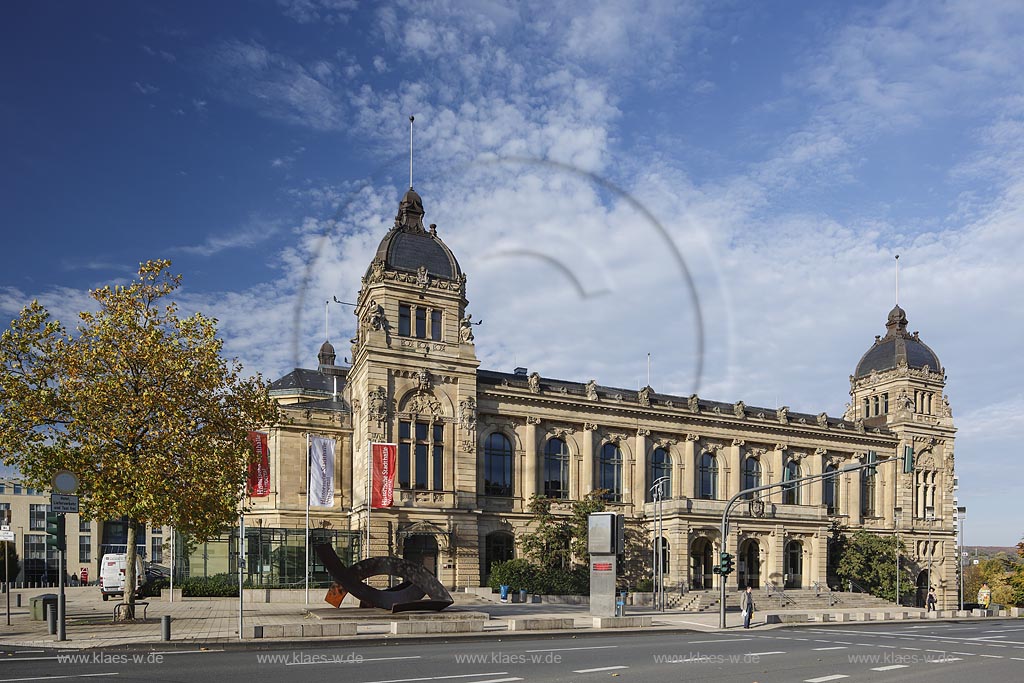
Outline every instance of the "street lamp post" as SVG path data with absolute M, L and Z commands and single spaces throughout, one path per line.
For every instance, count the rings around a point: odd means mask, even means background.
M 963 527 L 966 514 L 966 507 L 957 507 L 957 520 L 959 525 L 958 542 L 958 565 L 959 585 L 958 590 L 959 594 L 960 610 L 963 611 L 964 596 L 963 595 L 964 574 L 963 551 Z
M 901 565 L 899 533 L 899 526 L 902 515 L 902 508 L 898 506 L 894 508 L 894 533 L 896 540 L 896 547 L 895 551 L 896 557 L 896 577 L 895 581 L 896 589 L 896 602 L 898 606 L 902 606 L 900 590 L 900 573 Z
M 655 505 L 654 532 L 654 556 L 652 560 L 653 570 L 652 593 L 652 605 L 655 610 L 665 610 L 663 535 L 663 509 L 664 485 L 671 477 L 665 476 L 656 479 L 651 488 Z

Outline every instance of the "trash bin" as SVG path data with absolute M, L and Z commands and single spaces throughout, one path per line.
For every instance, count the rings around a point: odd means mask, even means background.
M 53 610 L 56 611 L 57 607 L 58 598 L 57 594 L 47 593 L 32 597 L 30 601 L 31 616 L 32 620 L 43 621 L 46 619 L 45 613 L 46 605 L 52 605 Z
M 527 601 L 527 590 L 525 589 L 520 589 L 519 592 L 519 602 L 525 604 Z
M 499 585 L 500 593 L 500 602 L 507 602 L 509 597 L 510 587 L 509 585 Z

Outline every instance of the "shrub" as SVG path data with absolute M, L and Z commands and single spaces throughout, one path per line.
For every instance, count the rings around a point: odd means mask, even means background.
M 519 558 L 492 565 L 490 575 L 489 586 L 496 591 L 502 585 L 510 586 L 514 590 L 525 589 L 529 591 L 536 573 L 536 568 L 526 560 Z
M 236 575 L 224 573 L 206 577 L 191 577 L 181 582 L 182 597 L 238 597 L 238 580 Z
M 572 569 L 550 568 L 541 568 L 524 559 L 520 558 L 493 565 L 491 569 L 489 586 L 496 590 L 502 585 L 508 585 L 514 590 L 526 589 L 529 593 L 556 595 L 581 595 L 589 592 L 589 569 L 584 566 L 578 566 Z

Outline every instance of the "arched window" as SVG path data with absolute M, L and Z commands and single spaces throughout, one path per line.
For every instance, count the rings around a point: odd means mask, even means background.
M 663 477 L 668 477 L 661 485 L 662 500 L 671 498 L 672 494 L 671 467 L 671 459 L 667 451 L 663 448 L 659 447 L 654 449 L 650 455 L 647 499 L 650 501 L 654 500 L 653 489 L 654 483 Z
M 604 500 L 617 502 L 621 500 L 622 486 L 622 453 L 615 443 L 606 443 L 601 448 L 598 470 L 598 488 L 607 490 L 604 496 Z
M 552 438 L 545 444 L 543 478 L 543 495 L 548 498 L 565 499 L 569 497 L 569 452 L 566 444 L 562 439 Z
M 795 484 L 790 484 L 783 487 L 783 495 L 782 500 L 783 504 L 796 505 L 800 505 L 800 495 L 799 486 Z M 798 464 L 791 459 L 787 464 L 784 470 L 783 482 L 789 482 L 800 478 L 800 469 Z
M 514 538 L 511 533 L 503 531 L 497 531 L 487 535 L 485 540 L 484 571 L 485 580 L 489 575 L 494 564 L 504 562 L 513 559 L 514 555 Z
M 494 433 L 487 437 L 484 450 L 484 494 L 491 496 L 511 497 L 513 493 L 512 480 L 512 447 L 510 441 L 504 434 Z
M 840 499 L 840 478 L 838 474 L 837 469 L 834 465 L 830 464 L 824 469 L 824 474 L 833 476 L 828 476 L 822 480 L 822 500 L 827 509 L 827 513 L 831 515 L 838 514 Z
M 744 460 L 743 469 L 743 476 L 742 489 L 749 489 L 761 486 L 761 467 L 759 462 L 755 457 L 749 456 Z M 747 499 L 752 499 L 755 494 L 747 494 L 743 497 Z
M 716 457 L 711 453 L 706 452 L 701 455 L 699 471 L 700 477 L 699 497 L 703 499 L 716 499 L 718 495 L 717 487 L 718 479 L 718 467 Z

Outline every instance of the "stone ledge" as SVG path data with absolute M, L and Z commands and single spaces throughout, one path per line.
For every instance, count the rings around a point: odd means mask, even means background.
M 599 629 L 616 628 L 634 628 L 651 627 L 653 618 L 650 616 L 626 616 L 624 617 L 593 617 L 593 628 Z
M 246 627 L 245 632 L 245 637 L 254 639 L 271 638 L 311 638 L 356 635 L 357 631 L 357 623 L 330 623 L 328 624 L 299 624 L 269 625 Z
M 574 618 L 570 617 L 568 618 L 514 618 L 508 619 L 508 631 L 545 630 L 574 629 Z
M 461 619 L 459 620 L 435 621 L 392 621 L 390 627 L 390 633 L 395 635 L 401 634 L 461 633 L 466 632 L 483 632 L 484 620 L 478 619 Z

